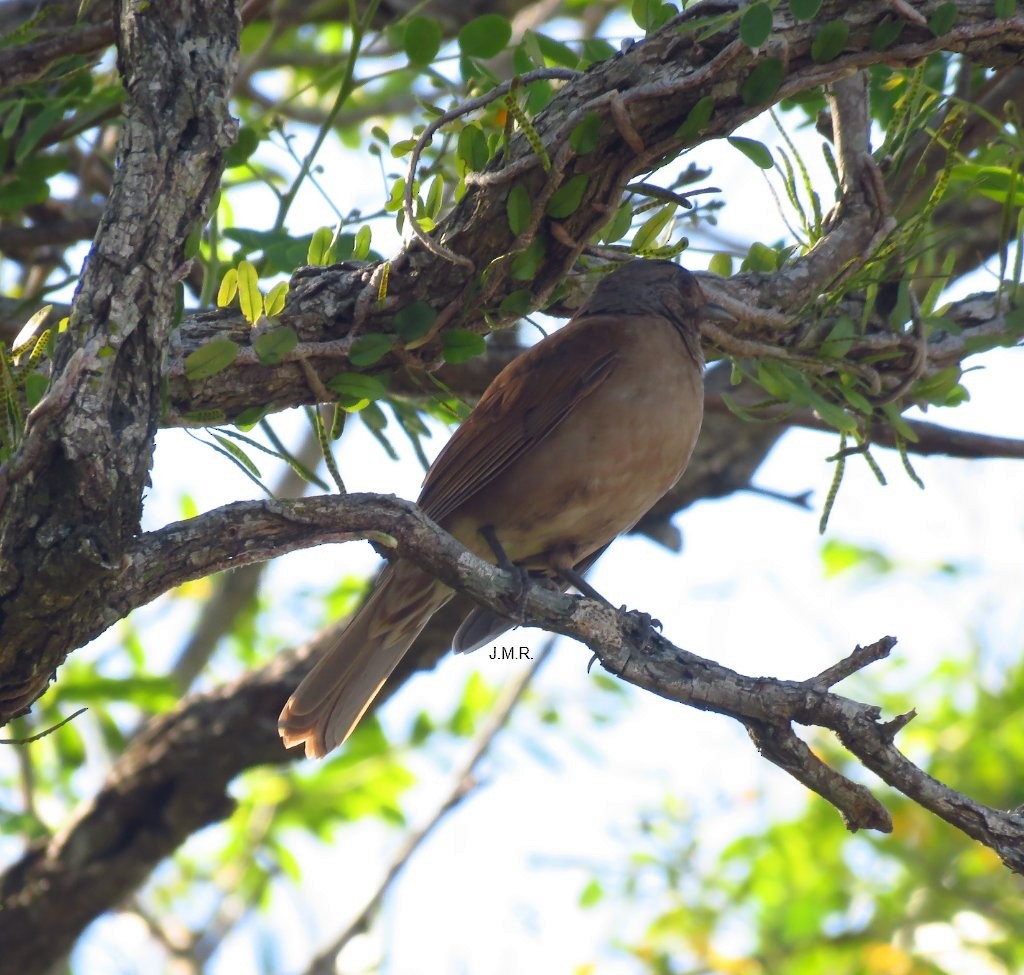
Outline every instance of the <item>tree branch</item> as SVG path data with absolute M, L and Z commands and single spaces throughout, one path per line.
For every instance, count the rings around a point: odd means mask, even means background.
M 275 716 L 320 649 L 336 636 L 336 626 L 299 654 L 286 653 L 231 686 L 187 699 L 173 713 L 153 719 L 116 763 L 97 797 L 84 805 L 61 834 L 31 850 L 0 879 L 0 940 L 6 947 L 0 959 L 0 975 L 25 971 L 60 956 L 89 921 L 119 900 L 190 833 L 230 814 L 232 806 L 226 790 L 232 778 L 245 767 L 291 760 L 277 737 Z M 794 734 L 793 723 L 830 729 L 858 760 L 892 786 L 997 853 L 1010 870 L 1024 875 L 1024 817 L 984 806 L 930 777 L 898 751 L 892 740 L 910 716 L 882 722 L 880 708 L 832 694 L 830 685 L 889 653 L 896 641 L 888 636 L 804 682 L 748 677 L 676 646 L 636 620 L 596 601 L 532 585 L 521 601 L 523 622 L 573 637 L 592 649 L 606 670 L 639 687 L 679 703 L 733 717 L 746 726 L 761 753 L 835 805 L 850 828 L 890 829 L 888 813 L 869 791 L 821 762 Z M 484 605 L 504 613 L 521 592 L 521 579 L 475 557 L 406 502 L 368 499 L 332 499 L 240 506 L 218 513 L 252 529 L 289 533 L 313 532 L 307 519 L 336 517 L 330 530 L 352 526 L 377 505 L 388 514 L 398 552 Z M 184 526 L 164 531 L 161 554 L 172 555 L 171 536 L 179 536 Z

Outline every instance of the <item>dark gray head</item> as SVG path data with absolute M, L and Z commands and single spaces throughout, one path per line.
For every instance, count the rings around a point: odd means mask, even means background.
M 578 315 L 651 315 L 668 319 L 679 331 L 691 352 L 699 363 L 703 361 L 700 351 L 699 324 L 707 299 L 695 277 L 688 271 L 668 259 L 632 260 L 603 277 Z

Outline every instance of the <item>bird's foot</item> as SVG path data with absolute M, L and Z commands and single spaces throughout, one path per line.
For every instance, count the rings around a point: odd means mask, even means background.
M 635 641 L 639 652 L 644 653 L 651 644 L 655 630 L 660 632 L 663 628 L 661 622 L 647 613 L 639 610 L 630 610 L 623 604 L 616 612 L 622 628 L 626 630 L 627 635 Z M 623 676 L 633 655 L 629 653 L 624 664 L 618 672 L 618 676 Z M 595 653 L 588 664 L 586 673 L 590 672 L 595 662 L 599 661 L 600 657 Z
M 637 641 L 639 652 L 645 652 L 651 644 L 655 630 L 661 632 L 663 628 L 661 621 L 640 610 L 630 610 L 624 605 L 619 607 L 617 613 L 621 626 Z
M 523 567 L 512 563 L 500 567 L 517 577 L 517 590 L 508 596 L 505 601 L 509 611 L 507 615 L 521 624 L 525 621 L 525 605 L 531 579 L 529 571 Z

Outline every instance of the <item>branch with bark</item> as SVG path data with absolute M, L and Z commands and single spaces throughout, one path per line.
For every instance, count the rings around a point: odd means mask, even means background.
M 594 600 L 532 585 L 522 598 L 520 578 L 475 557 L 407 501 L 355 496 L 284 502 L 255 502 L 199 517 L 244 526 L 249 537 L 269 536 L 268 549 L 385 525 L 399 557 L 411 560 L 480 604 L 506 614 L 516 606 L 524 623 L 573 637 L 591 649 L 606 670 L 643 689 L 680 703 L 740 720 L 763 755 L 835 806 L 850 829 L 892 829 L 889 814 L 869 790 L 822 762 L 796 734 L 794 724 L 828 729 L 869 771 L 993 851 L 1015 872 L 1024 874 L 1024 816 L 988 807 L 933 779 L 895 747 L 895 736 L 913 714 L 883 720 L 880 708 L 834 694 L 832 686 L 890 652 L 896 641 L 889 636 L 857 650 L 824 672 L 801 682 L 746 676 L 670 643 L 634 614 L 623 613 Z M 335 630 L 331 629 L 298 653 L 286 653 L 232 685 L 187 699 L 173 713 L 153 719 L 115 764 L 104 786 L 61 833 L 30 851 L 0 879 L 0 939 L 5 945 L 0 974 L 25 970 L 25 959 L 57 959 L 89 921 L 114 905 L 145 877 L 146 873 L 194 831 L 230 814 L 233 805 L 226 791 L 235 774 L 252 765 L 290 761 L 277 736 L 275 715 Z M 164 533 L 149 553 L 155 558 L 183 558 L 186 525 Z

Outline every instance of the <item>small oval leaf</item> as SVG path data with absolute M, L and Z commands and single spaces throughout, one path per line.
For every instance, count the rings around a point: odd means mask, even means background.
M 473 19 L 459 30 L 457 38 L 461 52 L 468 57 L 487 58 L 494 57 L 504 49 L 511 37 L 512 29 L 508 19 L 496 13 L 488 13 Z
M 671 203 L 662 207 L 637 230 L 633 238 L 631 250 L 636 253 L 642 253 L 648 250 L 654 243 L 658 237 L 673 218 L 677 209 L 677 204 Z
M 436 320 L 437 314 L 429 304 L 421 300 L 417 300 L 399 311 L 394 317 L 393 322 L 395 330 L 405 343 L 417 340 L 425 335 Z
M 790 0 L 790 9 L 794 17 L 798 20 L 805 21 L 812 20 L 817 14 L 821 6 L 822 0 Z
M 773 97 L 778 90 L 785 76 L 785 67 L 781 59 L 774 57 L 768 57 L 755 66 L 741 86 L 741 96 L 744 103 L 751 106 L 765 104 L 771 101 Z
M 775 163 L 770 151 L 762 142 L 744 137 L 734 136 L 727 139 L 728 143 L 741 152 L 756 165 L 763 170 L 771 169 Z
M 235 359 L 240 351 L 237 344 L 228 338 L 219 338 L 208 342 L 191 353 L 184 359 L 184 370 L 186 378 L 192 381 L 196 381 L 208 378 L 226 369 Z
M 839 56 L 846 44 L 849 34 L 849 26 L 845 21 L 835 20 L 826 24 L 818 30 L 812 42 L 811 49 L 812 60 L 816 63 L 827 63 Z
M 570 179 L 556 191 L 552 195 L 547 205 L 546 210 L 547 215 L 556 219 L 566 218 L 577 211 L 581 203 L 589 182 L 589 176 L 585 174 L 578 174 Z
M 442 356 L 445 361 L 452 364 L 463 363 L 484 352 L 487 347 L 482 336 L 470 331 L 461 329 L 454 329 L 444 334 L 442 346 Z
M 947 2 L 940 5 L 934 12 L 928 20 L 928 27 L 936 37 L 948 34 L 956 24 L 959 14 L 956 2 Z
M 341 373 L 328 380 L 326 384 L 330 389 L 339 394 L 339 404 L 348 412 L 356 412 L 362 409 L 371 402 L 382 397 L 386 394 L 386 385 L 376 377 L 358 373 Z
M 379 333 L 365 333 L 356 337 L 353 341 L 349 351 L 349 361 L 355 366 L 367 366 L 375 363 L 389 353 L 395 337 Z
M 402 41 L 402 45 L 410 63 L 415 66 L 425 66 L 431 63 L 439 51 L 442 38 L 442 30 L 440 24 L 434 19 L 424 16 L 413 16 L 406 25 Z
M 333 231 L 328 227 L 320 227 L 313 234 L 307 252 L 307 263 L 312 266 L 324 266 L 328 264 L 330 259 L 330 252 L 334 236 Z
M 676 132 L 676 137 L 681 140 L 687 141 L 693 138 L 706 128 L 714 111 L 715 101 L 712 95 L 705 95 L 692 107 L 683 123 Z
M 229 306 L 236 296 L 238 289 L 238 273 L 236 268 L 230 268 L 224 273 L 217 297 L 217 303 L 218 307 L 225 307 Z
M 298 335 L 292 327 L 283 326 L 271 330 L 258 336 L 253 343 L 256 354 L 262 363 L 266 365 L 275 365 L 281 362 L 284 356 L 295 348 L 298 343 Z
M 270 317 L 280 314 L 284 309 L 289 288 L 288 282 L 281 281 L 269 291 L 264 300 L 265 310 L 265 314 Z
M 752 4 L 745 9 L 740 21 L 740 38 L 749 48 L 759 48 L 770 35 L 773 24 L 772 12 L 767 3 L 757 2 Z
M 906 24 L 904 20 L 886 16 L 877 24 L 872 32 L 869 43 L 872 50 L 876 52 L 884 51 L 894 43 L 900 36 Z
M 259 289 L 258 275 L 254 266 L 247 260 L 241 260 L 238 266 L 238 283 L 240 307 L 243 315 L 251 324 L 255 324 L 263 313 L 263 299 Z
M 579 155 L 585 155 L 593 151 L 598 146 L 602 125 L 600 114 L 594 111 L 588 111 L 581 122 L 576 125 L 570 135 L 570 146 Z
M 532 207 L 526 187 L 522 184 L 515 184 L 509 193 L 506 203 L 506 210 L 509 227 L 513 234 L 519 235 L 525 232 L 529 225 Z

